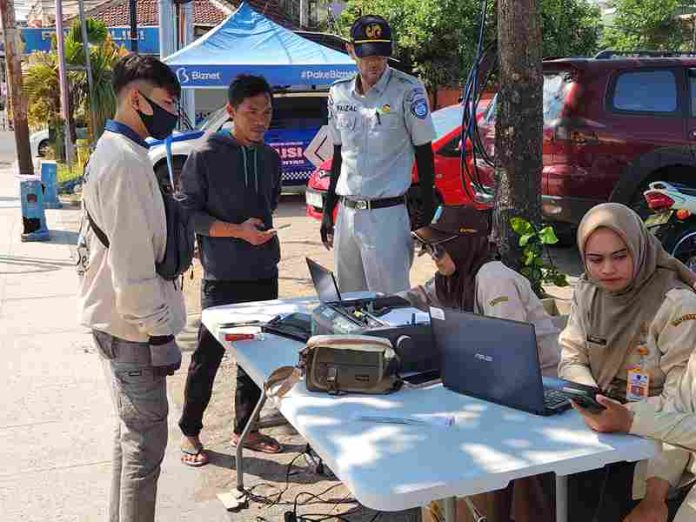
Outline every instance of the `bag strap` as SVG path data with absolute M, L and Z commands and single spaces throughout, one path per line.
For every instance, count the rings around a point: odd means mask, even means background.
M 92 217 L 89 212 L 85 206 L 85 210 L 89 222 L 91 227 L 95 233 L 95 234 L 104 247 L 108 249 L 110 245 L 110 243 L 105 233 L 98 226 Z
M 299 367 L 285 366 L 273 371 L 264 385 L 267 397 L 271 398 L 275 397 L 282 398 L 287 394 L 302 377 L 302 371 Z

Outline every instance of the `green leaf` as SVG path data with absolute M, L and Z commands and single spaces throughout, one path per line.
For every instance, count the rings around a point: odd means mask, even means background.
M 555 233 L 554 229 L 550 226 L 546 226 L 538 233 L 539 237 L 542 244 L 547 245 L 552 245 L 557 244 L 559 240 Z
M 528 234 L 533 234 L 534 230 L 531 224 L 526 219 L 518 217 L 514 217 L 510 219 L 510 224 L 514 232 L 521 236 Z
M 538 259 L 535 254 L 534 252 L 525 252 L 524 255 L 523 263 L 525 266 L 529 266 L 534 264 L 536 259 Z
M 520 273 L 527 278 L 531 280 L 532 273 L 532 269 L 529 267 L 523 267 L 522 269 L 521 267 Z
M 560 274 L 560 273 L 555 276 L 553 281 L 554 285 L 558 286 L 559 287 L 565 287 L 569 286 L 569 283 L 565 274 Z
M 527 234 L 522 235 L 519 240 L 519 246 L 521 247 L 525 247 L 534 236 L 534 234 L 527 233 Z

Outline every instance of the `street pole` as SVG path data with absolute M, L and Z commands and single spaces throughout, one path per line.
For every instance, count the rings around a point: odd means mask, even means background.
M 96 114 L 94 100 L 94 88 L 89 45 L 87 29 L 84 8 L 84 0 L 78 0 L 79 14 L 83 47 L 85 58 L 85 62 L 89 93 L 90 119 L 92 126 L 92 137 L 95 138 L 99 133 L 101 129 L 96 129 Z
M 194 41 L 193 6 L 193 2 L 189 2 L 181 6 L 183 14 L 182 19 L 183 29 L 182 34 L 183 38 L 182 44 L 182 48 L 188 45 Z M 182 109 L 192 127 L 196 126 L 196 118 L 195 95 L 193 90 L 184 88 L 182 92 L 181 100 L 182 104 Z
M 511 217 L 523 217 L 538 227 L 541 219 L 541 195 L 542 147 L 543 130 L 542 99 L 543 77 L 541 55 L 541 23 L 538 0 L 498 0 L 498 28 L 499 84 L 495 136 L 496 186 L 496 206 L 494 218 L 497 244 L 503 261 L 510 267 L 519 268 L 521 264 L 521 252 L 518 238 L 512 229 L 510 221 Z
M 300 0 L 300 18 L 299 20 L 300 30 L 304 30 L 306 27 L 306 14 L 307 0 Z
M 137 0 L 129 0 L 129 7 L 130 29 L 130 37 L 131 43 L 130 48 L 133 53 L 138 53 L 138 41 L 137 18 Z
M 162 60 L 174 52 L 175 48 L 174 12 L 171 0 L 159 0 L 159 38 L 160 60 Z
M 57 50 L 58 58 L 59 80 L 61 108 L 61 118 L 64 126 L 66 154 L 66 161 L 69 167 L 71 167 L 74 159 L 72 138 L 70 130 L 70 116 L 69 89 L 65 59 L 64 38 L 62 6 L 62 0 L 55 0 Z
M 19 41 L 16 24 L 14 4 L 13 0 L 0 0 L 0 14 L 4 39 L 4 45 L 7 74 L 8 97 L 11 102 L 14 126 L 14 134 L 20 175 L 33 175 L 34 171 L 29 142 L 29 131 L 27 117 L 27 101 L 23 94 L 23 82 L 19 49 Z

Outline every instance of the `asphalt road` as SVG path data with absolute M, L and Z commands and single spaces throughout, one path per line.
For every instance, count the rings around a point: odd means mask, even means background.
M 304 259 L 305 255 L 309 255 L 332 267 L 332 254 L 324 250 L 319 241 L 319 223 L 305 215 L 304 206 L 304 196 L 291 196 L 287 195 L 282 198 L 278 214 L 278 225 L 290 223 L 291 227 L 280 232 L 280 238 L 284 243 L 284 257 L 287 263 L 291 267 L 290 274 L 285 281 L 281 281 L 281 287 L 287 286 L 288 293 L 293 294 L 297 291 L 306 291 L 311 290 L 309 279 L 305 276 Z M 558 265 L 562 272 L 575 276 L 582 272 L 576 249 L 571 248 L 555 248 L 550 251 L 552 258 Z M 8 131 L 0 131 L 0 165 L 9 165 L 16 160 L 15 146 L 13 133 Z M 432 265 L 424 259 L 417 259 L 412 274 L 413 282 L 420 282 L 431 273 Z

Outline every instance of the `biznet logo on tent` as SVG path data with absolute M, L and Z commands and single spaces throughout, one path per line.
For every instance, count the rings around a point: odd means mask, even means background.
M 336 80 L 344 78 L 352 75 L 353 73 L 351 71 L 339 70 L 331 70 L 327 71 L 315 70 L 306 70 L 301 72 L 301 78 L 304 80 Z
M 189 72 L 185 67 L 181 67 L 176 70 L 176 75 L 179 81 L 183 85 L 190 83 L 188 82 L 209 81 L 220 81 L 222 80 L 220 72 L 203 72 L 194 70 Z

